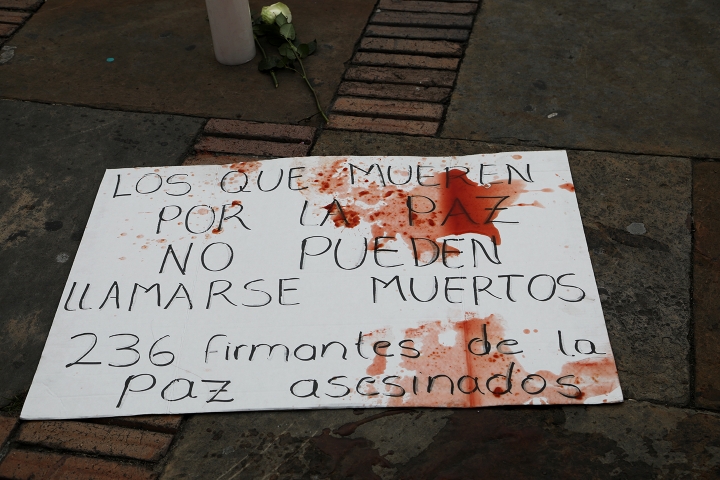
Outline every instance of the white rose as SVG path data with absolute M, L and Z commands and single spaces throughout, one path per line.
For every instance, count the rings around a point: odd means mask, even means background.
M 262 19 L 265 23 L 270 25 L 274 23 L 277 16 L 281 14 L 285 17 L 288 23 L 292 23 L 292 15 L 289 8 L 283 2 L 278 2 L 269 6 L 264 6 L 261 11 L 261 15 Z

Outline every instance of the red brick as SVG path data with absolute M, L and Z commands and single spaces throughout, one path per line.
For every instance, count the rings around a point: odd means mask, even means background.
M 155 473 L 143 467 L 95 458 L 78 457 L 69 455 L 45 452 L 34 452 L 12 449 L 0 464 L 0 477 L 5 479 L 20 480 L 42 479 L 63 480 L 114 480 L 118 479 L 135 480 L 151 480 L 157 477 Z
M 431 27 L 442 27 L 471 28 L 474 20 L 473 16 L 467 16 L 451 14 L 421 13 L 381 11 L 374 14 L 370 21 L 373 24 L 396 25 L 401 25 Z
M 16 441 L 52 448 L 89 453 L 131 458 L 150 461 L 157 461 L 166 453 L 174 436 L 168 434 L 131 429 L 116 426 L 100 425 L 88 423 L 71 421 L 34 421 L 23 423 L 16 437 Z
M 210 119 L 206 125 L 205 129 L 205 133 L 211 135 L 225 135 L 242 138 L 256 139 L 285 142 L 304 142 L 308 144 L 312 144 L 315 133 L 315 128 L 306 126 L 287 125 L 251 122 L 234 120 L 214 119 Z
M 8 24 L 4 23 L 0 23 L 0 37 L 7 37 L 11 35 L 18 29 L 18 25 Z
M 462 29 L 430 28 L 377 25 L 367 25 L 365 37 L 380 37 L 399 38 L 416 39 L 433 40 L 466 41 L 469 37 L 470 30 Z
M 223 155 L 218 155 L 206 153 L 199 153 L 197 154 L 186 158 L 182 164 L 183 166 L 202 165 L 221 165 L 251 161 L 262 159 L 256 156 Z
M 374 53 L 357 52 L 353 59 L 353 63 L 359 64 L 398 67 L 409 67 L 448 70 L 456 70 L 459 64 L 459 58 L 440 58 L 424 56 Z
M 409 85 L 398 85 L 378 83 L 343 82 L 339 87 L 338 94 L 341 95 L 378 98 L 383 98 L 435 102 L 444 102 L 449 96 L 451 92 L 451 88 L 428 87 Z
M 32 15 L 30 13 L 14 11 L 0 11 L 0 23 L 21 24 L 28 18 Z
M 415 102 L 395 100 L 385 100 L 364 98 L 340 97 L 336 101 L 333 107 L 333 112 L 372 116 L 397 118 L 429 120 L 441 120 L 443 113 L 443 106 L 439 104 L 419 102 Z
M 93 419 L 91 422 L 110 425 L 115 425 L 132 428 L 140 428 L 153 431 L 173 434 L 177 432 L 181 424 L 183 417 L 182 415 L 145 415 L 141 416 L 119 417 Z
M 407 39 L 366 37 L 361 40 L 360 49 L 364 50 L 384 51 L 398 53 L 423 54 L 431 55 L 458 56 L 462 56 L 462 44 L 445 41 L 413 40 Z
M 343 130 L 363 131 L 379 133 L 397 133 L 424 136 L 430 136 L 434 135 L 439 127 L 439 122 L 433 122 L 379 118 L 331 115 L 327 128 Z
M 378 9 L 382 11 L 388 10 L 393 11 L 420 12 L 442 13 L 465 14 L 471 14 L 476 12 L 477 8 L 477 3 L 472 3 L 456 2 L 452 3 L 435 1 L 390 0 L 381 0 L 378 5 Z
M 406 69 L 384 67 L 356 66 L 351 66 L 345 73 L 344 78 L 348 80 L 364 81 L 384 83 L 405 84 L 427 86 L 452 87 L 454 84 L 456 73 L 451 71 Z
M 0 0 L 0 8 L 5 8 L 27 10 L 34 10 L 44 3 L 44 0 Z
M 202 137 L 198 143 L 194 147 L 196 151 L 214 152 L 247 155 L 256 155 L 272 157 L 292 157 L 305 156 L 309 150 L 310 144 L 269 142 L 268 141 L 239 139 L 215 137 Z
M 9 438 L 13 430 L 18 423 L 18 419 L 13 417 L 0 416 L 0 449 Z

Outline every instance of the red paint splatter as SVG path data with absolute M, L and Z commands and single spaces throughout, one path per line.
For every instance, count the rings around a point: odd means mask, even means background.
M 380 375 L 385 372 L 387 365 L 387 357 L 382 355 L 378 355 L 373 351 L 374 358 L 373 361 L 366 371 L 367 375 L 375 376 L 376 375 Z M 387 341 L 386 336 L 387 329 L 379 329 L 363 336 L 363 342 L 369 345 L 371 345 L 379 341 Z
M 404 338 L 413 340 L 415 346 L 422 354 L 417 358 L 403 357 L 400 367 L 409 373 L 392 382 L 403 386 L 407 393 L 402 397 L 389 397 L 388 406 L 418 407 L 423 406 L 454 407 L 472 407 L 528 403 L 536 398 L 543 398 L 554 404 L 567 404 L 582 403 L 585 399 L 611 393 L 619 386 L 614 358 L 609 355 L 602 357 L 575 361 L 564 364 L 559 374 L 545 370 L 530 372 L 526 371 L 519 360 L 520 355 L 499 353 L 496 345 L 502 340 L 508 340 L 502 321 L 498 316 L 492 315 L 485 318 L 471 318 L 455 323 L 430 322 L 405 330 Z M 375 357 L 367 370 L 368 375 L 387 374 L 385 357 Z M 450 331 L 456 332 L 455 345 L 446 345 L 440 342 L 440 335 Z M 446 375 L 455 381 L 452 394 L 446 377 L 437 377 L 434 381 L 431 392 L 427 392 L 428 377 Z M 417 395 L 413 393 L 413 371 L 418 383 Z M 508 344 L 502 347 L 510 351 L 514 347 Z M 539 393 L 533 394 L 542 388 L 543 378 L 546 386 Z M 511 389 L 507 391 L 509 374 Z M 523 381 L 528 378 L 526 386 L 523 390 Z M 488 351 L 484 339 L 491 345 Z M 373 401 L 379 401 L 379 397 L 374 397 Z
M 524 328 L 523 333 L 528 334 L 530 333 L 530 330 L 529 329 L 525 329 Z
M 507 217 L 507 210 L 526 189 L 526 182 L 514 178 L 512 183 L 498 182 L 480 185 L 469 178 L 464 170 L 457 168 L 440 171 L 422 178 L 423 185 L 393 186 L 386 178 L 387 186 L 380 185 L 377 167 L 367 177 L 372 180 L 373 188 L 361 183 L 360 173 L 355 179 L 355 185 L 351 185 L 347 167 L 341 168 L 346 159 L 342 158 L 320 166 L 308 173 L 313 190 L 304 193 L 311 196 L 313 192 L 332 195 L 341 206 L 346 219 L 336 211 L 333 216 L 334 224 L 338 227 L 352 228 L 362 222 L 370 224 L 372 236 L 379 237 L 401 238 L 412 249 L 411 238 L 424 238 L 436 241 L 443 237 L 474 233 L 495 239 L 496 244 L 501 245 L 501 237 L 495 222 L 500 215 Z M 433 254 L 433 246 L 428 242 L 417 242 L 419 257 Z M 408 172 L 395 171 L 393 179 L 398 183 L 406 180 Z M 337 210 L 332 203 L 323 208 Z
M 531 203 L 518 203 L 513 206 L 521 206 L 525 207 L 526 206 L 530 206 L 542 208 L 546 208 L 538 201 L 536 200 Z
M 258 161 L 250 161 L 246 162 L 240 162 L 231 164 L 230 167 L 231 169 L 236 170 L 240 173 L 248 174 L 256 171 L 262 166 L 262 162 Z
M 570 192 L 575 192 L 575 188 L 573 184 L 571 183 L 565 183 L 558 186 L 560 188 L 566 190 Z
M 344 227 L 353 228 L 360 224 L 360 216 L 356 210 L 350 207 L 344 207 L 338 208 L 336 203 L 333 202 L 323 207 L 328 213 L 333 222 L 336 227 Z
M 387 365 L 387 358 L 383 356 L 376 355 L 373 361 L 366 371 L 367 375 L 373 375 L 371 376 L 378 375 L 384 373 Z
M 218 228 L 214 228 L 213 230 L 212 228 L 212 233 L 214 234 L 218 234 L 222 231 Z
M 241 205 L 241 201 L 237 200 L 233 200 L 231 204 L 233 206 L 237 206 Z
M 512 155 L 512 158 L 517 160 L 522 159 L 522 156 L 520 155 Z

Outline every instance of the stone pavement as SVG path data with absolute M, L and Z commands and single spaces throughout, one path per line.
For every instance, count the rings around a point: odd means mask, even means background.
M 291 2 L 301 34 L 316 36 L 323 49 L 309 62 L 324 105 L 332 105 L 331 129 L 321 125 L 298 78 L 282 75 L 279 91 L 255 70 L 256 61 L 234 68 L 215 65 L 201 2 L 120 2 L 49 0 L 30 18 L 40 2 L 0 0 L 0 24 L 14 55 L 0 67 L 0 153 L 0 469 L 0 478 L 360 478 L 487 478 L 505 475 L 521 478 L 720 478 L 720 243 L 720 147 L 720 9 L 713 0 L 576 2 L 568 0 L 468 1 L 393 0 L 338 2 L 323 0 Z M 590 252 L 626 403 L 600 407 L 288 411 L 108 419 L 89 422 L 17 422 L 19 406 L 30 383 L 104 169 L 128 166 L 225 163 L 290 155 L 455 155 L 541 148 L 567 148 Z M 645 233 L 626 228 L 642 222 Z

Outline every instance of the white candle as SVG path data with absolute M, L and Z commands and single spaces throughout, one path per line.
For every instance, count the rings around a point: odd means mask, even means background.
M 253 59 L 256 53 L 252 29 L 252 22 L 248 0 L 206 0 L 207 9 L 216 59 L 222 64 L 229 65 L 237 65 L 245 63 Z

